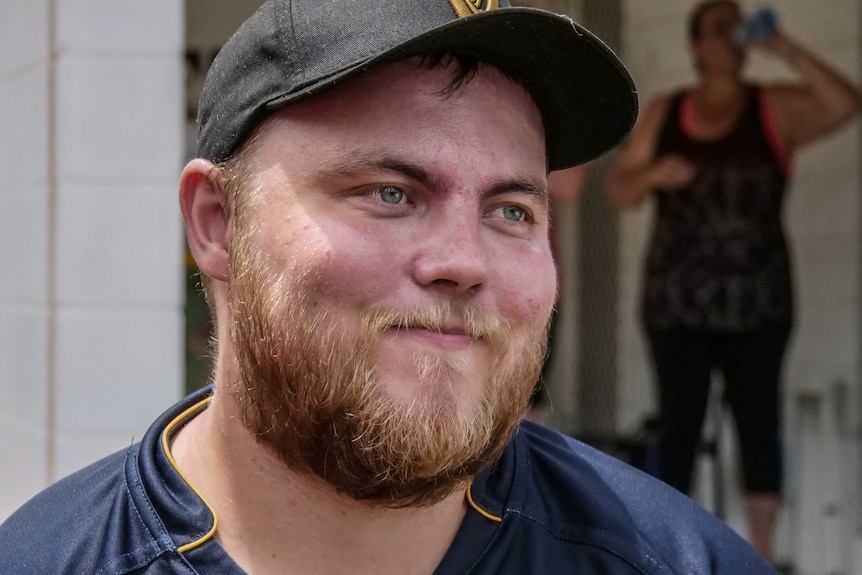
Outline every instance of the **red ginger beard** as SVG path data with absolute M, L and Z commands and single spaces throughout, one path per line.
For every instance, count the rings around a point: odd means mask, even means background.
M 523 416 L 546 353 L 547 323 L 524 330 L 516 343 L 504 322 L 471 304 L 441 298 L 420 309 L 402 310 L 386 308 L 352 309 L 324 296 L 326 280 L 299 268 L 277 273 L 246 232 L 237 233 L 231 254 L 229 301 L 232 318 L 231 335 L 238 361 L 241 381 L 229 386 L 240 408 L 242 422 L 258 441 L 294 471 L 319 477 L 340 493 L 371 505 L 395 508 L 433 504 L 463 486 L 465 482 L 498 459 Z M 414 355 L 417 376 L 416 393 L 411 401 L 396 401 L 375 381 L 374 350 L 382 332 L 412 325 L 439 331 L 453 310 L 461 313 L 467 334 L 490 348 L 492 366 L 477 406 L 468 412 L 459 404 L 458 387 L 472 368 L 469 361 L 430 352 Z

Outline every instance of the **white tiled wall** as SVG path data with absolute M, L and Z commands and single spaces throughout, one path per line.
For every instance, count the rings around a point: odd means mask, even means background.
M 0 399 L 0 459 L 3 463 L 0 473 L 0 518 L 4 517 L 22 502 L 37 492 L 46 482 L 48 461 L 46 456 L 48 407 L 47 402 L 46 371 L 47 361 L 45 344 L 47 321 L 46 312 L 40 306 L 16 304 L 8 305 L 0 305 Z
M 56 376 L 57 430 L 62 433 L 144 431 L 149 423 L 167 407 L 166 398 L 176 397 L 180 387 L 179 375 L 182 347 L 181 326 L 175 310 L 125 306 L 100 308 L 66 306 L 58 313 L 57 322 Z
M 788 512 L 781 530 L 780 552 L 807 575 L 835 572 L 859 573 L 862 565 L 853 564 L 854 532 L 859 522 L 859 444 L 848 447 L 847 440 L 835 431 L 835 386 L 843 382 L 849 386 L 848 404 L 855 405 L 860 395 L 860 327 L 862 320 L 860 293 L 860 231 L 862 227 L 862 189 L 860 185 L 860 123 L 858 118 L 850 127 L 796 155 L 795 180 L 788 194 L 786 218 L 795 267 L 798 317 L 786 372 L 788 436 Z M 666 0 L 659 3 L 624 1 L 624 56 L 646 104 L 654 95 L 693 80 L 686 44 L 685 20 L 694 0 Z M 636 312 L 644 250 L 650 226 L 650 207 L 625 214 L 621 220 L 619 345 L 621 422 L 635 421 L 652 392 L 651 376 Z M 827 4 L 800 0 L 785 0 L 775 5 L 785 30 L 858 83 L 862 74 L 862 0 L 834 0 Z M 749 76 L 759 79 L 792 79 L 788 68 L 760 55 L 749 61 Z M 801 417 L 798 410 L 807 396 L 819 408 Z M 742 528 L 737 500 L 737 510 L 732 512 L 731 522 Z M 840 466 L 822 460 L 828 456 L 848 464 Z M 820 537 L 825 529 L 832 529 L 836 536 Z M 835 515 L 824 517 L 825 509 L 839 509 Z M 761 6 L 761 2 L 743 2 L 744 7 Z M 803 475 L 800 466 L 811 472 Z M 851 407 L 851 417 L 859 416 Z
M 3 141 L 1 145 L 4 152 L 0 160 L 0 195 L 21 191 L 21 186 L 45 183 L 48 176 L 48 121 L 46 111 L 48 104 L 48 70 L 46 61 L 41 61 L 0 76 L 0 126 L 3 126 Z
M 25 428 L 29 427 L 41 430 L 47 427 L 47 390 L 45 385 L 48 359 L 46 355 L 47 349 L 44 343 L 47 337 L 47 314 L 40 306 L 15 304 L 11 306 L 0 306 L 0 340 L 3 344 L 0 348 L 0 394 L 2 398 L 0 405 L 0 421 Z
M 43 429 L 34 426 L 11 423 L 0 420 L 0 437 L 4 437 L 0 444 L 0 460 L 4 461 L 4 468 L 0 476 L 0 517 L 4 518 L 10 514 L 22 503 L 34 495 L 45 485 L 48 472 L 46 453 L 47 432 Z M 7 462 L 14 462 L 14 464 L 5 464 Z
M 39 62 L 44 62 L 47 58 L 48 50 L 48 14 L 49 0 L 30 0 L 26 2 L 0 1 L 0 26 L 3 32 L 0 36 L 0 54 L 4 54 L 0 61 L 0 79 L 5 80 L 9 74 Z
M 176 257 L 166 259 L 165 254 L 178 252 L 183 240 L 179 210 L 173 182 L 166 179 L 162 185 L 129 183 L 119 187 L 109 183 L 65 184 L 58 185 L 56 234 L 57 242 L 56 297 L 63 305 L 127 305 L 148 307 L 157 304 L 162 306 L 175 304 L 180 296 L 182 278 L 180 264 Z
M 7 187 L 0 183 L 0 259 L 3 263 L 3 272 L 0 276 L 0 305 L 35 305 L 44 306 L 47 296 L 48 206 L 48 191 L 45 181 L 28 185 L 23 184 Z
M 46 482 L 48 462 L 46 457 L 47 431 L 47 379 L 44 367 L 47 363 L 46 267 L 47 263 L 47 158 L 48 141 L 45 116 L 48 83 L 47 0 L 22 3 L 0 2 L 0 112 L 0 124 L 3 128 L 0 144 L 0 257 L 4 271 L 0 280 L 0 461 L 5 462 L 0 471 L 0 516 L 4 516 Z
M 182 230 L 176 198 L 176 183 L 183 159 L 182 60 L 184 3 L 179 0 L 154 0 L 132 3 L 109 0 L 0 1 L 0 213 L 0 390 L 0 520 L 44 485 L 140 438 L 153 418 L 180 395 L 182 387 Z
M 177 0 L 148 0 L 144 2 L 117 2 L 113 0 L 59 0 L 57 4 L 57 41 L 61 52 L 72 51 L 84 53 L 97 51 L 111 53 L 124 58 L 133 55 L 137 57 L 152 55 L 161 55 L 174 60 L 181 53 L 184 43 L 184 2 Z
M 60 57 L 57 72 L 57 115 L 58 175 L 62 180 L 77 181 L 81 179 L 120 181 L 123 186 L 157 179 L 174 180 L 177 158 L 181 158 L 182 109 L 173 99 L 182 92 L 179 55 L 118 58 L 112 55 L 94 56 L 84 53 L 71 53 Z

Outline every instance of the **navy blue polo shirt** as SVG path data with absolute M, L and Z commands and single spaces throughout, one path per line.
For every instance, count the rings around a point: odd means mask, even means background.
M 496 465 L 476 477 L 466 495 L 471 508 L 435 574 L 575 574 L 579 575 L 678 574 L 757 575 L 775 573 L 759 555 L 725 525 L 688 498 L 652 478 L 600 452 L 536 424 L 524 422 Z M 207 406 L 211 389 L 204 389 L 183 400 L 157 419 L 139 444 L 102 460 L 62 480 L 40 493 L 0 526 L 0 574 L 49 574 L 126 575 L 209 574 L 230 575 L 244 573 L 213 537 L 216 526 L 215 514 L 182 476 L 174 464 L 168 448 L 169 436 Z

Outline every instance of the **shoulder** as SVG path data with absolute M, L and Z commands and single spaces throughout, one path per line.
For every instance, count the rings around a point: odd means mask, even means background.
M 658 95 L 651 100 L 646 106 L 642 121 L 649 122 L 659 123 L 666 118 L 669 111 L 676 103 L 682 100 L 689 91 L 688 89 L 679 89 L 679 90 Z
M 646 114 L 659 114 L 664 112 L 671 106 L 674 101 L 683 97 L 687 91 L 685 90 L 679 90 L 677 91 L 660 94 L 653 98 L 646 106 Z
M 682 92 L 675 92 L 660 95 L 652 99 L 644 108 L 632 132 L 624 145 L 625 153 L 634 158 L 646 159 L 651 154 L 657 138 L 675 101 L 681 97 Z
M 26 503 L 0 526 L 0 573 L 125 573 L 129 571 L 122 566 L 143 565 L 146 560 L 142 555 L 151 555 L 154 549 L 153 539 L 142 522 L 134 517 L 135 511 L 125 477 L 125 469 L 130 459 L 135 457 L 137 445 L 125 451 L 117 453 L 95 463 L 54 484 Z
M 640 558 L 663 568 L 656 572 L 738 575 L 774 573 L 764 560 L 727 526 L 687 497 L 648 475 L 612 457 L 573 439 L 526 421 L 520 430 L 520 439 L 527 453 L 529 492 L 524 499 L 525 511 L 554 530 L 592 534 L 598 544 L 605 545 L 608 551 L 627 557 Z

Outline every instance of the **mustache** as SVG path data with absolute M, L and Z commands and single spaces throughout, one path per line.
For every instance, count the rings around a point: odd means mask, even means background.
M 449 300 L 436 300 L 423 305 L 406 308 L 399 308 L 383 306 L 375 306 L 365 313 L 362 322 L 365 333 L 378 335 L 390 329 L 425 329 L 442 333 L 445 330 L 454 326 L 463 330 L 466 335 L 475 340 L 489 343 L 492 347 L 504 349 L 508 342 L 508 322 L 472 303 L 456 304 Z

